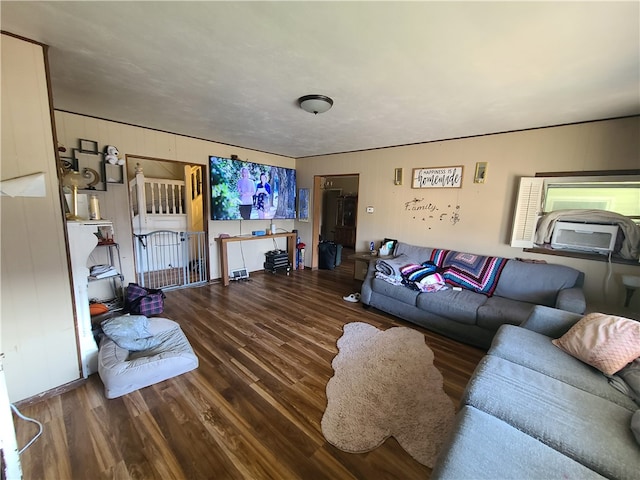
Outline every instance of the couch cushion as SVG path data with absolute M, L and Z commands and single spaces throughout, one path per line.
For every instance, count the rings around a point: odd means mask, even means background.
M 639 445 L 640 445 L 640 409 L 634 413 L 634 414 L 632 418 L 631 427 L 631 429 L 635 437 L 635 438 Z
M 398 242 L 394 255 L 399 255 L 403 254 L 407 256 L 409 260 L 407 263 L 415 263 L 420 264 L 429 260 L 432 252 L 434 248 L 428 247 L 417 246 L 401 242 Z
M 453 480 L 468 479 L 529 479 L 533 480 L 558 478 L 575 479 L 603 479 L 604 477 L 493 416 L 469 406 L 464 406 L 457 415 L 454 434 L 443 448 L 430 479 L 449 479 Z
M 562 310 L 541 305 L 536 305 L 533 310 L 529 318 L 519 326 L 553 338 L 558 338 L 568 331 L 581 317 L 581 315 L 574 313 Z
M 413 290 L 403 285 L 395 285 L 378 278 L 373 278 L 371 282 L 372 290 L 379 294 L 391 297 L 397 300 L 415 307 L 417 298 L 420 293 L 419 291 Z
M 558 291 L 562 289 L 573 287 L 582 273 L 577 270 L 563 265 L 530 263 L 513 259 L 508 262 L 503 269 L 497 286 L 495 290 L 494 295 L 535 304 L 540 304 L 554 307 Z
M 621 479 L 635 479 L 640 469 L 640 456 L 630 428 L 633 412 L 616 404 L 535 371 L 493 355 L 487 355 L 480 363 L 466 390 L 462 403 L 471 405 L 504 421 L 605 477 Z
M 622 317 L 599 313 L 592 313 L 585 316 L 574 325 L 568 332 L 558 339 L 552 340 L 553 344 L 579 359 L 597 368 L 605 374 L 612 375 L 640 356 L 640 322 Z
M 484 295 L 467 290 L 457 291 L 452 289 L 428 293 L 421 293 L 417 298 L 416 304 L 420 309 L 446 317 L 461 323 L 475 325 L 478 308 L 486 302 L 488 298 Z
M 618 372 L 618 374 L 623 380 L 632 392 L 632 396 L 640 405 L 640 356 L 631 363 Z
M 519 325 L 529 317 L 535 305 L 524 302 L 517 301 L 501 297 L 493 296 L 486 301 L 478 310 L 478 318 L 477 323 L 480 327 L 496 330 L 503 324 L 508 324 Z
M 611 386 L 605 376 L 596 369 L 567 354 L 553 345 L 550 338 L 541 334 L 522 328 L 509 325 L 505 325 L 498 330 L 488 354 L 500 357 L 571 385 L 584 391 L 616 403 L 630 410 L 634 410 L 636 406 L 630 398 Z

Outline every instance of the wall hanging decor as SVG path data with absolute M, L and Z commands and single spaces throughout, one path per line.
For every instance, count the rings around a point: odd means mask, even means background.
M 463 166 L 451 166 L 449 167 L 427 168 L 414 168 L 412 176 L 412 188 L 460 188 L 462 184 L 462 180 Z
M 298 220 L 308 222 L 309 220 L 309 202 L 310 192 L 308 188 L 300 188 L 298 194 Z
M 476 168 L 474 178 L 474 183 L 484 183 L 486 178 L 487 168 L 487 162 L 477 162 L 476 164 Z
M 394 185 L 398 186 L 402 185 L 403 179 L 403 169 L 401 168 L 395 168 L 394 171 Z
M 83 152 L 78 149 L 72 149 L 75 166 L 75 170 L 81 173 L 85 179 L 91 179 L 88 183 L 79 187 L 80 189 L 87 190 L 98 190 L 102 191 L 106 190 L 106 186 L 104 170 L 104 162 L 101 153 L 89 153 Z

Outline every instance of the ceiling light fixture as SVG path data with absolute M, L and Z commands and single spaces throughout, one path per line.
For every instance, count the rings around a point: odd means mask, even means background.
M 310 113 L 318 114 L 319 113 L 323 113 L 327 111 L 332 107 L 333 103 L 333 99 L 323 95 L 314 94 L 310 95 L 307 95 L 299 98 L 298 101 L 300 108 Z

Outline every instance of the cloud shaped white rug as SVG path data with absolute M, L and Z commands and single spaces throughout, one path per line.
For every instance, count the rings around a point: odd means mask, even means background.
M 406 327 L 395 327 L 382 331 L 366 323 L 355 322 L 345 325 L 343 336 L 337 341 L 338 353 L 332 362 L 334 375 L 329 381 L 326 388 L 328 404 L 321 422 L 322 431 L 327 441 L 341 450 L 352 453 L 363 453 L 376 448 L 392 435 L 406 451 L 419 462 L 432 468 L 440 448 L 452 425 L 455 412 L 454 405 L 443 389 L 443 377 L 433 364 L 434 353 L 426 345 L 424 335 L 417 331 Z

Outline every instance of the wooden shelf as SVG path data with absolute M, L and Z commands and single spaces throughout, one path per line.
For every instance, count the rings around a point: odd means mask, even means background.
M 533 253 L 567 257 L 606 262 L 610 261 L 607 255 L 574 251 L 567 250 L 553 249 L 550 247 L 538 247 L 534 248 L 524 248 L 523 251 Z M 613 263 L 640 266 L 640 263 L 636 260 L 630 260 L 615 256 L 611 256 L 611 263 Z

